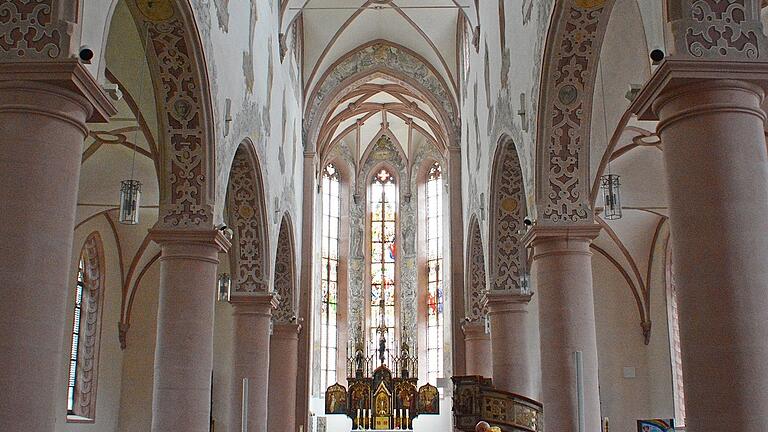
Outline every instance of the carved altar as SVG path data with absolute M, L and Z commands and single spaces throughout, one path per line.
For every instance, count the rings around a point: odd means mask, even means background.
M 411 356 L 408 344 L 403 342 L 399 353 L 393 355 L 386 347 L 385 339 L 386 329 L 382 329 L 377 359 L 372 355 L 367 357 L 363 352 L 362 344 L 358 343 L 356 350 L 348 355 L 347 362 L 348 389 L 337 383 L 327 389 L 325 397 L 325 413 L 331 415 L 335 414 L 344 415 L 352 419 L 354 430 L 411 430 L 414 419 L 421 415 L 439 415 L 439 393 L 437 388 L 429 384 L 418 387 L 418 360 L 416 356 Z
M 475 430 L 475 425 L 480 421 L 485 421 L 493 426 L 497 426 L 504 432 L 541 432 L 543 428 L 543 408 L 541 403 L 516 394 L 495 389 L 491 379 L 478 376 L 452 377 L 454 385 L 453 407 L 455 427 L 460 430 L 470 432 Z

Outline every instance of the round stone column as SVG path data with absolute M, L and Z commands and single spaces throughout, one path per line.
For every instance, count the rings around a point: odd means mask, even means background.
M 267 432 L 268 419 L 270 360 L 271 310 L 277 307 L 277 300 L 273 294 L 264 293 L 248 295 L 234 295 L 229 299 L 233 306 L 235 336 L 233 342 L 234 349 L 233 362 L 233 374 L 231 408 L 231 431 L 243 431 L 242 419 L 243 379 L 248 378 L 247 432 Z
M 473 322 L 466 322 L 461 326 L 465 336 L 466 358 L 466 375 L 478 375 L 488 378 L 492 376 L 491 341 L 491 337 L 486 331 L 484 322 L 479 321 Z
M 296 399 L 297 377 L 298 345 L 298 336 L 301 329 L 301 324 L 274 324 L 270 345 L 269 391 L 268 428 L 270 432 L 296 432 Z
M 213 318 L 217 276 L 218 254 L 229 249 L 229 243 L 219 230 L 161 230 L 155 229 L 151 231 L 151 238 L 161 245 L 159 298 L 155 355 L 152 421 L 152 432 L 208 432 L 210 428 L 211 386 L 211 373 L 213 365 Z
M 525 243 L 534 248 L 534 262 L 539 300 L 539 319 L 541 346 L 542 399 L 548 431 L 599 431 L 601 427 L 598 376 L 598 364 L 590 244 L 599 234 L 600 226 L 590 225 L 534 226 L 526 236 Z
M 61 352 L 73 323 L 65 318 L 71 306 L 67 301 L 75 288 L 75 270 L 72 266 L 73 236 L 83 142 L 88 132 L 85 121 L 104 121 L 115 111 L 89 73 L 78 64 L 60 64 L 56 67 L 38 64 L 0 64 L 0 209 L 0 281 L 0 291 L 4 299 L 0 304 L 0 364 L 0 388 L 6 389 L 0 395 L 0 431 L 52 432 L 56 417 L 62 418 L 66 413 L 55 410 L 67 396 L 63 381 L 69 352 Z
M 768 430 L 768 265 L 768 160 L 764 127 L 766 115 L 762 108 L 765 81 L 748 82 L 759 70 L 765 78 L 768 68 L 762 64 L 753 65 L 728 65 L 728 72 L 710 70 L 707 64 L 699 65 L 710 78 L 702 80 L 688 79 L 657 85 L 652 107 L 659 119 L 658 132 L 663 143 L 668 185 L 674 269 L 677 286 L 684 382 L 686 397 L 687 430 L 693 432 L 712 432 L 728 430 L 759 432 Z M 665 65 L 673 72 L 677 64 Z M 744 77 L 743 81 L 728 78 Z
M 504 292 L 492 291 L 486 294 L 491 328 L 492 374 L 494 386 L 500 390 L 512 392 L 530 398 L 536 399 L 540 396 L 536 390 L 534 366 L 531 359 L 531 352 L 535 347 L 530 338 L 532 327 L 535 323 L 531 323 L 528 308 L 532 295 L 513 292 Z

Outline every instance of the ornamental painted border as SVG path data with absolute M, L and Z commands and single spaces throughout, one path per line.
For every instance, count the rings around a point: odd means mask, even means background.
M 589 203 L 589 143 L 592 99 L 598 59 L 614 0 L 560 0 L 555 6 L 544 56 L 537 138 L 536 195 L 538 218 L 542 224 L 564 224 L 591 221 L 593 216 Z
M 277 324 L 285 324 L 292 323 L 297 313 L 295 303 L 295 294 L 296 274 L 294 265 L 295 259 L 295 251 L 293 237 L 293 226 L 288 215 L 286 213 L 282 218 L 278 236 L 276 257 L 274 275 L 274 283 L 275 291 L 278 296 L 278 307 L 273 311 L 272 316 L 273 322 Z
M 263 185 L 257 160 L 250 141 L 245 141 L 236 152 L 233 160 L 227 192 L 227 205 L 229 221 L 233 229 L 233 242 L 230 252 L 232 272 L 235 276 L 235 294 L 249 294 L 268 291 L 268 234 Z
M 0 0 L 0 61 L 43 61 L 69 58 L 74 51 L 76 39 L 73 34 L 74 24 L 78 19 L 78 2 L 71 0 L 66 1 L 44 0 Z
M 211 100 L 203 50 L 189 0 L 155 0 L 153 12 L 148 11 L 146 0 L 133 0 L 128 3 L 141 34 L 148 44 L 147 51 L 154 87 L 163 144 L 161 148 L 162 172 L 160 180 L 161 200 L 158 226 L 166 228 L 210 228 L 213 224 L 215 127 L 213 123 Z

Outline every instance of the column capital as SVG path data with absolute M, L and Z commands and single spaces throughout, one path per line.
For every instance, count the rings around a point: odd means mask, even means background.
M 465 321 L 461 326 L 461 327 L 466 339 L 477 339 L 488 338 L 489 334 L 486 332 L 486 328 L 485 324 L 481 321 Z
M 277 297 L 274 293 L 239 294 L 238 294 L 234 292 L 230 297 L 229 302 L 234 306 L 237 313 L 253 313 L 270 316 L 272 310 L 277 308 L 279 304 Z
M 273 338 L 288 339 L 297 339 L 302 327 L 300 323 L 274 323 L 273 326 Z
M 485 294 L 482 301 L 486 304 L 490 315 L 507 312 L 517 312 L 524 311 L 534 295 L 533 293 L 523 293 L 518 290 L 491 290 Z
M 659 121 L 659 108 L 676 93 L 685 93 L 687 88 L 693 91 L 700 92 L 703 86 L 740 82 L 746 87 L 751 85 L 753 92 L 758 92 L 761 100 L 768 89 L 768 62 L 728 61 L 696 60 L 669 58 L 664 60 L 640 92 L 630 107 L 631 112 L 635 113 L 640 120 Z
M 592 241 L 598 237 L 602 227 L 596 224 L 569 224 L 567 225 L 536 225 L 531 228 L 522 239 L 522 243 L 528 248 L 537 246 L 539 244 L 554 241 Z
M 217 248 L 219 252 L 226 253 L 231 246 L 230 240 L 226 237 L 222 231 L 217 229 L 203 230 L 190 230 L 153 228 L 149 230 L 151 239 L 162 246 L 170 244 L 180 244 L 206 246 L 212 246 Z
M 31 85 L 50 90 L 63 90 L 73 93 L 87 101 L 87 122 L 104 123 L 117 113 L 117 110 L 91 73 L 79 62 L 75 60 L 65 60 L 63 61 L 29 62 L 12 62 L 8 63 L 0 62 L 0 88 L 5 89 L 12 88 L 25 89 Z

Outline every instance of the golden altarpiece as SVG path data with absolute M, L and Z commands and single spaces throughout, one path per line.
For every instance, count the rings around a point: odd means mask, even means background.
M 439 405 L 440 397 L 437 387 L 428 384 L 418 387 L 418 355 L 411 355 L 411 350 L 406 341 L 401 344 L 399 352 L 393 354 L 386 346 L 386 326 L 378 329 L 379 337 L 379 345 L 376 355 L 365 355 L 363 348 L 364 344 L 358 342 L 354 351 L 349 353 L 347 359 L 347 375 L 348 389 L 337 383 L 327 389 L 325 397 L 325 413 L 331 415 L 345 415 L 353 420 L 353 430 L 413 430 L 413 419 L 421 415 L 440 415 Z

